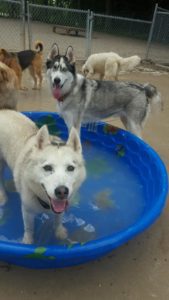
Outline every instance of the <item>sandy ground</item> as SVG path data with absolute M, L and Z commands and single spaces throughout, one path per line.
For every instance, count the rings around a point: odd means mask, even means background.
M 165 300 L 169 299 L 169 287 L 168 283 L 169 273 L 169 241 L 168 237 L 169 219 L 169 208 L 168 203 L 163 213 L 153 226 L 149 229 L 121 247 L 115 250 L 105 257 L 95 261 L 79 266 L 64 269 L 44 270 L 31 270 L 13 266 L 7 266 L 4 262 L 0 263 L 0 299 L 5 300 L 30 300 L 39 299 L 44 300 L 55 299 L 64 300 L 87 299 L 98 300 L 102 299 L 125 300 L 145 300 L 154 299 Z M 165 105 L 164 111 L 159 114 L 150 117 L 144 129 L 144 139 L 148 143 L 158 152 L 169 170 L 169 138 L 168 134 L 169 130 L 169 103 L 168 94 L 169 74 L 156 72 L 150 73 L 137 71 L 130 74 L 123 74 L 120 79 L 129 80 L 135 80 L 139 82 L 150 82 L 158 87 L 162 95 Z M 51 97 L 46 79 L 44 79 L 44 84 L 41 91 L 35 91 L 31 90 L 31 83 L 25 75 L 25 84 L 29 87 L 29 91 L 19 92 L 19 99 L 18 110 L 25 110 L 54 111 L 55 107 L 54 101 Z M 121 126 L 120 121 L 114 120 L 113 124 Z

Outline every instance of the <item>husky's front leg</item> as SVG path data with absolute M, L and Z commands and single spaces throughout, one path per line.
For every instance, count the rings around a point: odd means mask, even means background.
M 55 234 L 57 238 L 62 240 L 66 239 L 68 235 L 67 230 L 63 225 L 62 222 L 62 215 L 58 215 L 55 221 L 56 223 L 56 227 Z
M 72 127 L 75 127 L 77 130 L 80 136 L 81 121 L 82 119 L 82 113 L 70 112 L 64 112 L 64 114 L 62 115 L 66 124 L 68 128 L 69 134 L 70 132 Z
M 31 211 L 26 208 L 24 204 L 22 204 L 22 212 L 24 227 L 24 234 L 22 242 L 26 244 L 32 244 L 33 242 L 34 226 L 34 222 L 35 214 Z
M 3 175 L 4 167 L 5 163 L 4 160 L 0 159 L 0 206 L 2 206 L 6 203 L 7 199 L 7 198 L 4 186 L 4 180 Z

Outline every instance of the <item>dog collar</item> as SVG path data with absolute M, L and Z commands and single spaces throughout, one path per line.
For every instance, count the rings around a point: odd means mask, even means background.
M 61 97 L 57 99 L 59 103 L 60 102 L 63 102 L 64 98 L 65 97 Z
M 50 205 L 38 197 L 37 198 L 42 207 L 46 209 L 50 209 Z
M 64 102 L 64 99 L 71 94 L 69 93 L 71 92 L 67 92 L 67 93 L 60 97 L 59 98 L 58 100 L 57 98 L 58 102 L 62 102 L 60 103 Z
M 67 93 L 63 96 L 59 97 L 60 98 L 56 100 L 58 100 L 58 102 L 63 102 L 64 100 L 70 93 Z

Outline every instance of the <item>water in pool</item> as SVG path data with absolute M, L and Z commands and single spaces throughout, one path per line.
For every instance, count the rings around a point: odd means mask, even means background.
M 86 163 L 87 173 L 87 178 L 76 196 L 74 197 L 73 206 L 68 209 L 63 218 L 64 225 L 68 230 L 69 235 L 67 241 L 59 241 L 54 238 L 53 215 L 45 214 L 37 216 L 35 224 L 35 244 L 40 245 L 65 244 L 71 245 L 75 243 L 84 243 L 90 240 L 101 238 L 111 234 L 114 234 L 129 227 L 136 222 L 143 212 L 145 205 L 143 193 L 143 187 L 139 177 L 132 171 L 130 167 L 121 156 L 111 150 L 96 144 L 85 142 L 83 146 Z M 23 235 L 23 225 L 19 195 L 16 193 L 13 184 L 11 174 L 7 168 L 5 174 L 6 187 L 9 199 L 5 207 L 0 209 L 0 240 L 16 242 L 20 242 Z

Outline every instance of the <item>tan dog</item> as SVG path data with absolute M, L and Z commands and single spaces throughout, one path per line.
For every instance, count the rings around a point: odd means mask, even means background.
M 6 108 L 9 109 L 16 109 L 16 102 L 17 104 L 16 95 L 17 77 L 14 71 L 6 65 L 4 63 L 0 62 L 0 109 Z
M 34 80 L 34 84 L 33 89 L 40 89 L 42 85 L 42 65 L 43 59 L 42 54 L 43 50 L 43 46 L 42 42 L 37 41 L 39 42 L 36 42 L 35 47 L 36 50 L 26 50 L 18 52 L 8 52 L 8 51 L 4 49 L 0 49 L 0 61 L 4 63 L 15 71 L 16 74 L 18 79 L 17 86 L 18 89 L 26 89 L 22 87 L 22 71 L 23 71 L 27 68 L 29 68 L 30 74 Z M 39 84 L 38 82 L 39 79 Z
M 124 58 L 113 52 L 108 52 L 106 53 L 98 53 L 90 55 L 85 63 L 82 68 L 82 71 L 85 76 L 90 79 L 95 75 L 99 75 L 99 79 L 102 80 L 114 80 L 112 79 L 118 80 L 119 73 L 122 71 L 132 71 L 136 66 L 140 64 L 141 60 L 141 58 L 140 57 L 136 55 L 129 57 Z

